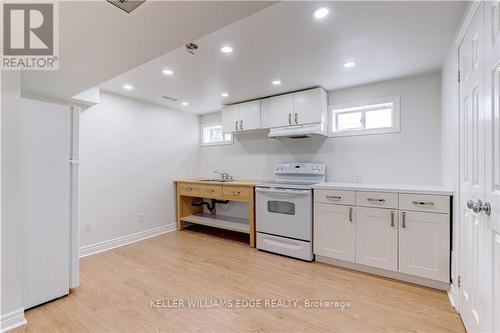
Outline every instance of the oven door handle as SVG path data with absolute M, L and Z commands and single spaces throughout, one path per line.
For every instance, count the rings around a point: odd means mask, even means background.
M 311 190 L 297 189 L 286 189 L 266 188 L 262 188 L 258 187 L 254 189 L 257 192 L 261 192 L 277 194 L 292 194 L 305 195 L 309 195 L 311 192 Z

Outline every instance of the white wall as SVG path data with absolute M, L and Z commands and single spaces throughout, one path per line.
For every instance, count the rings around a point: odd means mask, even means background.
M 20 219 L 20 146 L 19 123 L 20 73 L 12 71 L 2 71 L 1 76 L 1 233 L 1 295 L 0 306 L 2 331 L 10 326 L 16 326 L 24 323 L 23 306 L 23 234 Z
M 195 177 L 198 170 L 199 131 L 198 116 L 171 110 L 154 105 L 104 92 L 101 92 L 99 104 L 84 111 L 81 115 L 80 151 L 81 167 L 80 187 L 81 213 L 80 245 L 85 246 L 175 223 L 175 205 L 173 179 L 179 177 Z M 86 232 L 84 224 L 88 221 L 92 222 L 93 231 Z M 144 222 L 138 222 L 138 214 L 144 213 Z
M 329 104 L 340 104 L 357 101 L 397 95 L 401 95 L 401 132 L 394 134 L 343 137 L 326 139 L 318 138 L 295 140 L 278 140 L 266 138 L 266 131 L 251 133 L 245 133 L 235 136 L 235 145 L 204 147 L 200 150 L 200 171 L 203 176 L 212 176 L 211 171 L 218 169 L 224 169 L 237 178 L 245 178 L 268 179 L 273 178 L 273 164 L 290 161 L 303 161 L 323 162 L 327 164 L 327 181 L 352 181 L 358 179 L 364 182 L 379 182 L 393 184 L 426 184 L 439 185 L 441 181 L 441 77 L 439 72 L 375 83 L 329 92 Z M 201 116 L 201 123 L 212 122 L 221 116 L 218 113 Z

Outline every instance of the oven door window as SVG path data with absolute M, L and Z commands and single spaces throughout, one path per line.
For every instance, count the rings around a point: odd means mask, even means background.
M 295 215 L 295 205 L 293 202 L 279 201 L 269 201 L 268 200 L 267 205 L 268 212 L 275 213 L 290 215 Z

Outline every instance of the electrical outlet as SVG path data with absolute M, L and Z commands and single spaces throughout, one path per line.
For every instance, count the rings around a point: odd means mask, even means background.
M 92 223 L 91 221 L 87 221 L 85 224 L 85 228 L 86 232 L 91 232 L 93 230 Z
M 145 214 L 144 213 L 140 213 L 138 214 L 137 215 L 137 221 L 138 223 L 142 223 L 144 222 L 144 218 Z

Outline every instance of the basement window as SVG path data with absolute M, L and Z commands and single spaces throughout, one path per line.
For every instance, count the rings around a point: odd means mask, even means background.
M 331 106 L 329 113 L 330 120 L 329 127 L 329 136 L 332 137 L 362 135 L 393 133 L 400 132 L 400 99 L 398 95 L 393 97 L 383 98 L 367 101 Z
M 231 133 L 222 133 L 222 125 L 201 125 L 201 139 L 200 146 L 211 146 L 218 145 L 233 144 L 233 138 Z

